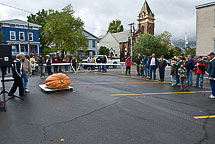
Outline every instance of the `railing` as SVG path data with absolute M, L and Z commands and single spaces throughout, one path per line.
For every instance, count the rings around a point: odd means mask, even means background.
M 20 53 L 18 52 L 12 52 L 12 55 L 15 56 Z M 28 52 L 24 52 L 23 51 L 24 55 L 29 55 L 29 53 Z

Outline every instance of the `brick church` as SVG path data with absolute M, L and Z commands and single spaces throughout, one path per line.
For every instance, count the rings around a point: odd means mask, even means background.
M 155 18 L 154 14 L 151 10 L 146 0 L 145 1 L 139 14 L 137 19 L 138 25 L 138 27 L 136 31 L 133 27 L 132 37 L 134 42 L 135 40 L 140 34 L 147 33 L 154 35 L 155 22 Z M 127 42 L 123 43 L 120 44 L 120 57 L 121 61 L 124 61 L 126 56 L 130 55 L 130 41 L 131 43 L 130 37 L 129 37 Z

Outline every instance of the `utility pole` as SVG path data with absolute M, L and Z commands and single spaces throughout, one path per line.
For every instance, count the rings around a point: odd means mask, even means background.
M 28 22 L 28 52 L 30 57 L 30 29 L 29 31 L 30 27 Z
M 131 53 L 130 54 L 131 58 L 131 62 L 133 62 L 133 33 L 132 28 L 133 30 L 134 23 L 131 23 L 129 24 L 130 28 L 130 32 L 131 46 Z
M 187 46 L 187 35 L 185 31 L 185 50 Z

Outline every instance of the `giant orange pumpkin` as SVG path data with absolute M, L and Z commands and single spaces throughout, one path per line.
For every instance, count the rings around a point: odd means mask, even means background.
M 46 86 L 47 87 L 51 89 L 57 89 L 66 88 L 70 85 L 70 81 L 69 76 L 68 78 L 65 74 L 59 73 L 58 74 L 54 74 L 48 77 L 45 82 Z

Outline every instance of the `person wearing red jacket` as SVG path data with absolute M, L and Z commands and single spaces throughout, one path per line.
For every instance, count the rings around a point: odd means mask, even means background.
M 52 58 L 52 63 L 59 63 L 59 60 L 56 55 L 55 55 L 53 59 Z M 57 72 L 58 68 L 58 66 L 56 64 L 54 67 L 54 72 Z
M 200 88 L 203 88 L 204 75 L 206 70 L 206 64 L 204 60 L 203 60 L 201 56 L 198 58 L 198 62 L 196 66 L 196 84 L 193 86 L 198 87 L 199 87 L 199 78 L 200 80 Z
M 129 75 L 130 75 L 131 63 L 131 59 L 129 55 L 125 62 L 126 66 L 126 76 L 128 71 L 129 71 Z

